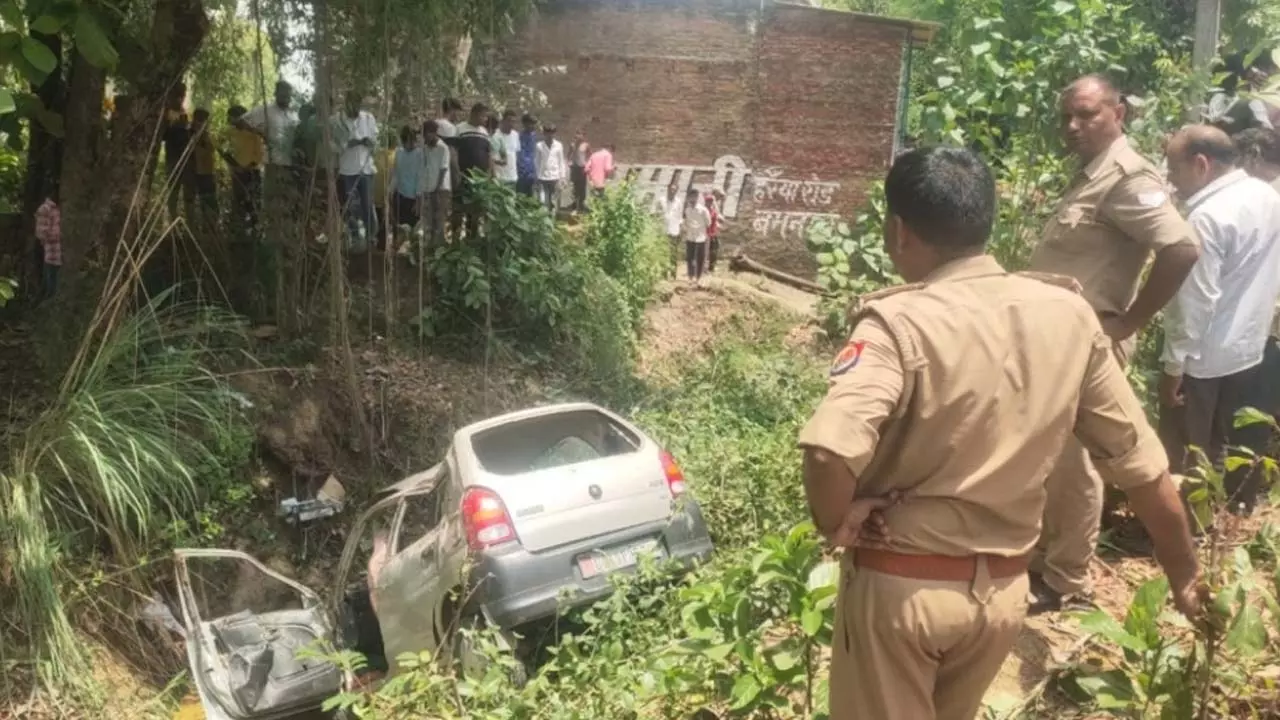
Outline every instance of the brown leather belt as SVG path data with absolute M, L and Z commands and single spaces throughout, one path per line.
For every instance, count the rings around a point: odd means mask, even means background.
M 854 553 L 853 564 L 857 567 L 894 576 L 923 580 L 965 582 L 976 578 L 980 559 L 985 559 L 988 575 L 995 579 L 1014 577 L 1027 571 L 1030 555 L 1009 557 L 990 555 L 953 556 L 935 555 L 913 555 L 873 549 L 859 548 Z

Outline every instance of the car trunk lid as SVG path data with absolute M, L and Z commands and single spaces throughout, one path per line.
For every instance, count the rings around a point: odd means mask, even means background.
M 657 452 L 647 450 L 602 458 L 537 471 L 510 478 L 494 479 L 490 487 L 501 496 L 509 512 L 517 537 L 525 549 L 535 552 L 556 547 L 639 525 L 667 519 L 672 512 L 672 498 Z

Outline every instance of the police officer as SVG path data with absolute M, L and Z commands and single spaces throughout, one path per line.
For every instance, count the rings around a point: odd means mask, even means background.
M 966 149 L 936 148 L 909 151 L 896 160 L 887 178 L 886 248 L 900 274 L 910 283 L 865 297 L 850 339 L 830 368 L 830 391 L 800 434 L 806 493 L 816 527 L 843 552 L 830 684 L 831 720 L 971 720 L 1020 632 L 1027 607 L 1027 566 L 1045 503 L 1044 480 L 1069 436 L 1078 437 L 1105 478 L 1126 492 L 1133 511 L 1148 529 L 1180 610 L 1194 616 L 1201 604 L 1198 566 L 1182 504 L 1168 473 L 1166 455 L 1111 351 L 1111 340 L 1069 277 L 1008 275 L 984 250 L 996 206 L 993 176 L 981 159 Z
M 1097 314 L 1107 335 L 1113 340 L 1116 359 L 1124 367 L 1136 344 L 1136 334 L 1170 301 L 1198 259 L 1198 245 L 1192 229 L 1176 210 L 1159 171 L 1130 146 L 1123 132 L 1125 107 L 1118 92 L 1105 78 L 1087 75 L 1071 84 L 1060 97 L 1063 131 L 1067 147 L 1079 160 L 1081 167 L 1055 210 L 1030 261 L 1030 270 L 1071 276 L 1081 284 L 1084 298 Z M 1104 501 L 1102 481 L 1079 442 L 1069 441 L 1049 478 L 1041 548 L 1033 562 L 1031 614 L 1060 609 L 1066 597 L 1089 592 L 1089 566 L 1094 554 Z M 1143 268 L 1155 256 L 1146 283 L 1139 289 Z

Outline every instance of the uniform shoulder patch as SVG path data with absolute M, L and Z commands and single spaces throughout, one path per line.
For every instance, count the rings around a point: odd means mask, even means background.
M 1015 273 L 1015 275 L 1032 279 L 1069 290 L 1077 294 L 1082 294 L 1083 290 L 1082 286 L 1076 278 L 1070 276 L 1052 273 L 1031 271 L 1023 271 Z
M 1139 192 L 1137 195 L 1137 200 L 1139 205 L 1144 208 L 1157 208 L 1162 206 L 1168 201 L 1168 194 L 1161 190 L 1151 190 L 1153 191 Z
M 866 341 L 854 341 L 850 340 L 837 354 L 832 363 L 829 374 L 832 378 L 844 374 L 855 368 L 859 361 L 866 345 Z

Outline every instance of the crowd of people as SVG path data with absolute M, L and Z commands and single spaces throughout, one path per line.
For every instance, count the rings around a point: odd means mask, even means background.
M 672 263 L 669 275 L 673 277 L 677 274 L 679 250 L 683 244 L 687 281 L 691 286 L 702 287 L 706 276 L 714 273 L 719 251 L 720 233 L 728 225 L 720 210 L 724 200 L 724 193 L 718 189 L 705 193 L 690 188 L 682 199 L 677 184 L 672 183 L 658 203 L 659 216 L 672 247 Z
M 831 364 L 829 393 L 800 434 L 805 488 L 816 527 L 843 555 L 830 681 L 832 719 L 972 720 L 1020 634 L 1024 618 L 1087 601 L 1107 482 L 1124 491 L 1129 508 L 1146 529 L 1177 608 L 1195 623 L 1208 623 L 1209 590 L 1199 569 L 1194 536 L 1205 531 L 1186 510 L 1204 462 L 1223 473 L 1228 511 L 1249 516 L 1257 506 L 1265 472 L 1259 463 L 1226 463 L 1228 447 L 1256 457 L 1268 451 L 1270 425 L 1236 427 L 1235 416 L 1248 405 L 1275 414 L 1280 404 L 1280 136 L 1269 125 L 1231 132 L 1213 124 L 1188 125 L 1165 141 L 1166 173 L 1138 154 L 1125 137 L 1126 103 L 1108 79 L 1089 75 L 1071 84 L 1060 97 L 1064 141 L 1079 165 L 1033 253 L 1029 272 L 1009 273 L 984 251 L 994 223 L 997 195 L 991 170 L 977 152 L 955 148 L 917 148 L 898 156 L 887 177 L 885 238 L 888 254 L 907 283 L 862 297 L 850 339 Z M 1164 333 L 1159 388 L 1159 431 L 1152 427 L 1125 374 L 1138 335 L 1163 310 Z
M 567 151 L 554 124 L 540 124 L 535 116 L 510 109 L 498 113 L 478 102 L 464 114 L 461 102 L 450 97 L 442 101 L 440 116 L 384 132 L 359 91 L 348 91 L 341 107 L 328 119 L 328 134 L 313 104 L 293 109 L 293 87 L 283 80 L 276 85 L 273 101 L 250 109 L 237 105 L 228 109 L 226 134 L 216 138 L 209 130 L 210 111 L 197 107 L 189 116 L 185 109 L 186 87 L 175 87 L 162 131 L 168 209 L 171 217 L 185 216 L 192 229 L 218 228 L 226 221 L 234 237 L 253 237 L 264 223 L 268 241 L 297 224 L 303 196 L 319 187 L 321 198 L 332 182 L 342 211 L 347 248 L 363 252 L 371 243 L 410 255 L 411 239 L 421 237 L 426 245 L 478 236 L 484 211 L 475 188 L 475 177 L 491 178 L 537 200 L 554 213 L 562 209 L 561 195 L 570 194 L 569 212 L 586 213 L 593 198 L 601 195 L 615 171 L 614 146 L 592 147 L 583 130 L 577 131 Z M 219 157 L 230 173 L 231 203 L 225 217 L 218 199 L 217 166 Z

